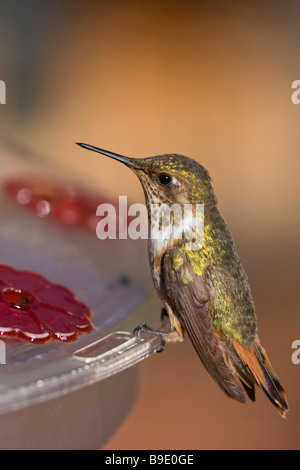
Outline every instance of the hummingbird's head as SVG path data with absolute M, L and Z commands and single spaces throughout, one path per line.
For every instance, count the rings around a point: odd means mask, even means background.
M 183 155 L 173 154 L 168 154 L 151 157 L 137 159 L 123 156 L 86 144 L 78 143 L 82 147 L 89 149 L 110 157 L 123 163 L 134 171 L 141 182 L 145 195 L 147 204 L 156 203 L 166 203 L 170 205 L 174 203 L 185 204 L 193 203 L 206 204 L 211 203 L 215 204 L 216 200 L 211 183 L 211 179 L 206 169 L 201 165 L 192 159 Z

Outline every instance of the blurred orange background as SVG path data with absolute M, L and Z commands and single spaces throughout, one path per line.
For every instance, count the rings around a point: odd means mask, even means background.
M 300 367 L 291 363 L 292 342 L 300 337 L 297 290 L 299 283 L 300 107 L 291 103 L 292 82 L 300 78 L 299 62 L 300 40 L 300 4 L 296 1 L 175 1 L 69 1 L 38 2 L 29 0 L 22 7 L 16 2 L 0 2 L 0 78 L 6 82 L 8 103 L 0 107 L 1 139 L 9 139 L 31 149 L 44 164 L 60 168 L 81 184 L 115 198 L 126 194 L 132 202 L 143 202 L 142 190 L 134 175 L 117 163 L 75 147 L 74 142 L 81 141 L 129 156 L 140 157 L 168 153 L 178 153 L 190 156 L 205 166 L 212 176 L 220 208 L 230 227 L 250 280 L 256 305 L 260 337 L 288 394 L 291 410 L 286 421 L 282 420 L 259 390 L 256 404 L 240 405 L 223 396 L 201 365 L 188 340 L 148 359 L 141 366 L 141 391 L 136 407 L 117 434 L 106 444 L 106 449 L 300 448 L 300 417 L 299 390 Z

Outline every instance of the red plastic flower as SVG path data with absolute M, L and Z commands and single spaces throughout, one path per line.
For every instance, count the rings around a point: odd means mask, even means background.
M 90 313 L 89 308 L 76 299 L 70 290 L 62 286 L 50 283 L 47 279 L 36 273 L 25 271 L 18 271 L 4 265 L 0 265 L 0 335 L 18 337 L 31 342 L 45 343 L 52 338 L 61 341 L 70 341 L 75 340 L 80 332 L 89 332 L 94 327 L 89 319 Z
M 94 231 L 101 217 L 96 216 L 96 212 L 97 208 L 101 203 L 110 201 L 103 201 L 99 196 L 74 187 L 72 184 L 61 185 L 40 177 L 28 177 L 26 178 L 15 179 L 6 182 L 3 188 L 7 195 L 8 195 L 19 204 L 32 210 L 40 217 L 48 218 L 52 218 L 66 225 L 73 226 L 80 226 Z M 125 223 L 118 215 L 117 207 L 115 207 L 117 218 L 116 222 L 117 228 Z

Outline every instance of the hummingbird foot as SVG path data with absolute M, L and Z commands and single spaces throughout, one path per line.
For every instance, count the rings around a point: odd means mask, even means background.
M 173 343 L 182 342 L 183 338 L 175 329 L 170 331 L 165 332 L 165 331 L 156 330 L 147 324 L 143 324 L 136 327 L 133 332 L 133 335 L 138 337 L 140 339 L 142 334 L 153 334 L 161 337 L 162 342 L 162 346 L 160 350 L 156 352 L 162 352 L 165 348 L 165 344 L 168 343 Z
M 165 350 L 165 343 L 164 336 L 168 333 L 166 333 L 162 331 L 156 330 L 150 326 L 146 324 L 144 324 L 136 327 L 133 332 L 133 335 L 141 339 L 141 335 L 146 333 L 147 334 L 153 334 L 158 336 L 161 337 L 161 345 L 159 349 L 155 352 L 161 352 Z
M 156 330 L 147 324 L 143 324 L 136 327 L 133 332 L 133 335 L 139 337 L 137 338 L 141 338 L 141 334 L 145 333 L 148 334 L 152 334 L 163 337 L 166 333 L 162 331 L 158 330 Z

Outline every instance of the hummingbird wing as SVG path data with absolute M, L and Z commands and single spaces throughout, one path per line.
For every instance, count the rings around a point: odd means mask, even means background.
M 184 254 L 174 245 L 162 257 L 162 281 L 164 294 L 173 314 L 178 318 L 182 326 L 189 336 L 194 347 L 208 372 L 226 394 L 237 401 L 245 403 L 247 394 L 251 401 L 255 401 L 255 384 L 259 385 L 284 418 L 288 407 L 286 396 L 277 376 L 272 367 L 265 351 L 256 337 L 251 348 L 242 344 L 234 338 L 230 340 L 221 332 L 216 332 L 212 323 L 210 311 L 210 296 L 203 276 L 196 275 Z M 177 264 L 180 257 L 182 262 Z
M 167 302 L 189 336 L 194 347 L 205 367 L 211 376 L 226 394 L 230 397 L 242 403 L 246 403 L 246 393 L 237 376 L 234 370 L 226 364 L 223 352 L 221 348 L 219 338 L 213 326 L 209 309 L 209 293 L 203 277 L 194 273 L 189 263 L 186 259 L 183 265 L 178 267 L 178 254 L 179 249 L 176 246 L 166 251 L 162 259 L 162 281 Z

